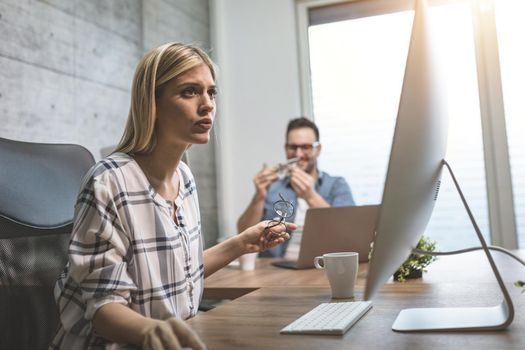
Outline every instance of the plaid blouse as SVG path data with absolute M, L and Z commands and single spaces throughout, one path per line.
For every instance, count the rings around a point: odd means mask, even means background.
M 187 165 L 181 162 L 177 170 L 180 180 L 179 194 L 174 203 L 166 200 L 156 193 L 139 166 L 130 155 L 117 153 L 98 162 L 85 176 L 75 208 L 74 225 L 69 248 L 69 262 L 55 284 L 55 297 L 59 310 L 61 324 L 49 349 L 94 349 L 105 348 L 107 341 L 93 333 L 91 321 L 97 309 L 108 303 L 120 303 L 147 317 L 163 320 L 173 316 L 184 320 L 195 315 L 202 295 L 204 273 L 199 205 L 194 179 Z M 173 221 L 174 207 L 176 207 L 177 224 Z

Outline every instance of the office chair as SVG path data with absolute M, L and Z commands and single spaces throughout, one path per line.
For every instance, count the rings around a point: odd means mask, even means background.
M 74 206 L 83 176 L 94 163 L 93 157 L 88 150 L 78 145 L 62 144 L 27 143 L 0 138 L 0 335 L 0 349 L 46 349 L 58 326 L 58 312 L 53 295 L 55 281 L 67 262 L 68 257 L 67 253 L 74 211 Z

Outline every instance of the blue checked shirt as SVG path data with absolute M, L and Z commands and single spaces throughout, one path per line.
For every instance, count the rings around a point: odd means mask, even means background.
M 155 191 L 136 162 L 127 154 L 117 153 L 98 162 L 85 176 L 75 208 L 74 225 L 69 248 L 69 262 L 55 285 L 55 297 L 59 309 L 61 325 L 49 349 L 98 349 L 110 344 L 93 332 L 91 321 L 97 309 L 108 303 L 120 303 L 145 316 L 157 319 L 166 319 L 174 316 L 184 320 L 195 315 L 202 295 L 204 274 L 203 251 L 199 206 L 194 179 L 187 165 L 181 162 L 177 170 L 180 180 L 179 194 L 174 203 L 165 200 Z M 178 225 L 173 219 L 175 207 Z

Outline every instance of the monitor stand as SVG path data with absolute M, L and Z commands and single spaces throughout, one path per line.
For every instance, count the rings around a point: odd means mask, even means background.
M 514 316 L 514 309 L 512 301 L 502 279 L 499 271 L 469 207 L 452 170 L 449 164 L 443 159 L 443 164 L 448 170 L 451 176 L 474 228 L 504 297 L 503 301 L 498 306 L 484 307 L 440 308 L 427 308 L 405 309 L 400 312 L 392 327 L 394 331 L 405 332 L 450 331 L 476 331 L 499 330 L 505 329 L 512 323 Z

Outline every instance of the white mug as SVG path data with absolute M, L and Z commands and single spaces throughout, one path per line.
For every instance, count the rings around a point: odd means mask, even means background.
M 241 270 L 246 271 L 250 271 L 255 269 L 255 265 L 258 253 L 256 252 L 254 253 L 247 253 L 241 256 L 239 259 Z
M 332 298 L 354 298 L 354 288 L 357 278 L 359 261 L 357 252 L 338 252 L 334 253 L 329 253 L 314 258 L 314 264 L 317 269 L 325 269 L 331 288 L 332 294 Z

